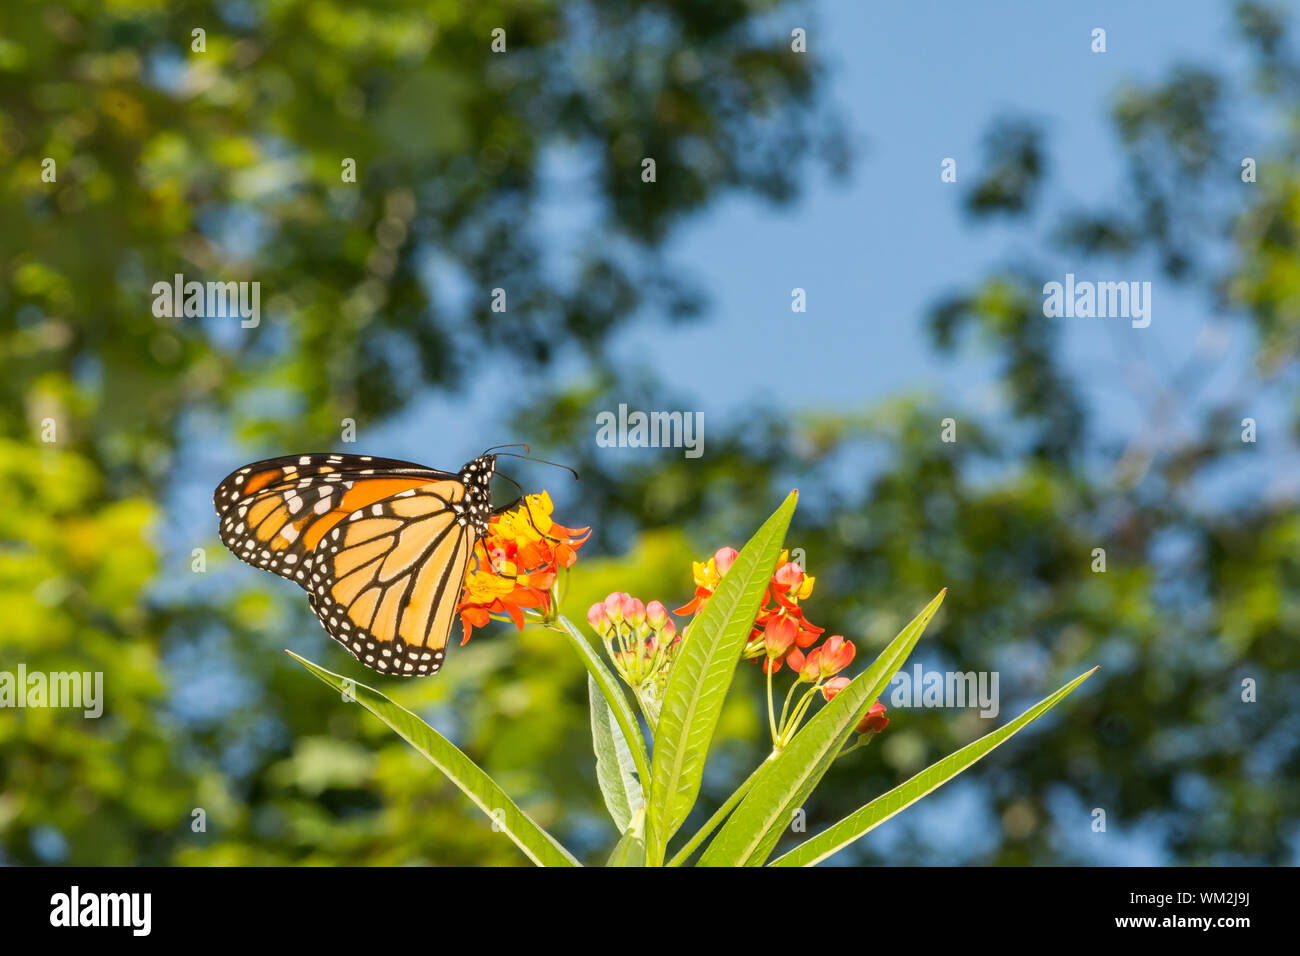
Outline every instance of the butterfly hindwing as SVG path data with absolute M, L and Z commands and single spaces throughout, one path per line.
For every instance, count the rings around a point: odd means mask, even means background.
M 309 603 L 329 634 L 369 667 L 384 672 L 416 677 L 440 669 L 469 560 L 490 516 L 490 482 L 495 469 L 493 456 L 480 456 L 455 475 L 399 460 L 350 455 L 316 454 L 276 458 L 245 466 L 224 479 L 214 494 L 221 539 L 241 560 L 294 581 L 308 592 Z
M 308 599 L 328 632 L 364 663 L 380 671 L 419 676 L 440 670 L 469 558 L 477 536 L 474 526 L 464 518 L 463 485 L 440 480 L 412 489 L 352 514 L 330 531 L 318 549 L 319 578 Z

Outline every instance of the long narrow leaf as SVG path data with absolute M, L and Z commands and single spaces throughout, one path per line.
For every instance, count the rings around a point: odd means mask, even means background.
M 812 866 L 840 850 L 965 770 L 1054 706 L 1090 676 L 1098 668 L 1093 668 L 1024 712 L 1014 720 L 937 762 L 772 862 L 771 866 Z
M 644 810 L 638 810 L 633 816 L 630 827 L 618 842 L 606 863 L 606 867 L 645 867 L 646 857 L 646 849 L 644 839 Z
M 609 706 L 592 677 L 588 675 L 588 685 L 593 742 L 596 759 L 597 777 L 607 808 L 620 834 L 627 830 L 634 814 L 644 807 L 643 791 L 628 744 L 614 719 Z
M 295 654 L 287 652 L 312 674 L 328 685 L 351 696 L 413 746 L 464 792 L 535 864 L 543 866 L 578 866 L 578 862 L 561 844 L 534 821 L 508 797 L 498 784 L 453 744 L 415 715 L 372 688 L 334 674 Z
M 750 775 L 697 831 L 673 856 L 666 865 L 670 867 L 683 865 L 699 847 L 727 817 L 748 792 L 765 764 L 761 764 Z M 766 760 L 777 759 L 773 753 Z
M 944 598 L 946 591 L 942 591 L 901 631 L 869 667 L 845 687 L 801 729 L 779 757 L 761 770 L 759 778 L 701 857 L 699 866 L 762 866 L 789 822 L 793 810 L 799 808 L 821 779 L 855 727 L 905 661 Z
M 689 634 L 677 653 L 663 699 L 656 731 L 647 826 L 647 852 L 650 865 L 662 864 L 667 843 L 688 814 L 698 794 L 704 763 L 724 700 L 773 571 L 797 501 L 797 492 L 793 492 L 746 544 L 690 628 Z
M 595 648 L 567 618 L 561 615 L 553 628 L 565 634 L 607 702 L 614 717 L 627 742 L 639 776 L 643 781 L 649 779 L 650 768 L 644 740 L 637 717 L 616 679 L 602 661 Z

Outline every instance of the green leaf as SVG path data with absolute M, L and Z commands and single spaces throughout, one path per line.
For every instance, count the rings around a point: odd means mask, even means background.
M 541 866 L 579 866 L 578 861 L 555 839 L 519 808 L 489 776 L 453 744 L 415 715 L 372 688 L 328 671 L 291 652 L 287 652 L 323 682 L 350 696 L 385 723 L 423 755 L 454 783 L 509 836 L 534 863 Z
M 946 588 L 891 641 L 874 662 L 825 705 L 795 736 L 779 757 L 764 766 L 749 792 L 698 861 L 700 866 L 762 866 L 793 815 L 817 785 L 862 717 L 887 686 L 889 681 L 903 664 L 943 600 Z
M 668 842 L 692 808 L 698 794 L 704 763 L 723 703 L 772 574 L 798 499 L 795 490 L 747 543 L 693 624 L 676 656 L 664 694 L 656 731 L 647 826 L 647 852 L 650 865 L 661 865 Z
M 588 684 L 593 742 L 596 759 L 597 778 L 608 810 L 619 832 L 627 831 L 634 813 L 644 808 L 644 797 L 630 749 L 594 679 L 589 674 Z
M 587 669 L 590 677 L 594 680 L 610 708 L 612 714 L 627 743 L 639 777 L 644 781 L 650 777 L 649 761 L 637 717 L 613 674 L 604 664 L 595 648 L 567 618 L 561 615 L 551 628 L 565 634 Z
M 645 815 L 643 809 L 637 811 L 633 816 L 630 827 L 623 835 L 606 862 L 606 867 L 644 867 L 646 862 L 646 848 L 644 838 L 644 823 Z
M 680 849 L 674 855 L 666 865 L 670 867 L 683 865 L 698 848 L 727 817 L 743 798 L 757 778 L 764 765 L 760 765 L 750 775 Z M 766 760 L 772 760 L 777 757 L 774 752 Z
M 1007 725 L 975 741 L 937 762 L 772 862 L 771 866 L 812 866 L 843 848 L 962 772 L 1054 706 L 1090 676 L 1098 668 L 1093 668 L 1029 709 Z

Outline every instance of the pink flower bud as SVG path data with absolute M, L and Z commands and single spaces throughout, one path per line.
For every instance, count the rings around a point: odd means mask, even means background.
M 590 606 L 587 612 L 587 620 L 589 624 L 599 635 L 603 636 L 609 624 L 606 612 L 606 608 L 604 602 L 598 602 Z
M 653 629 L 659 630 L 665 626 L 669 621 L 666 608 L 662 603 L 657 600 L 653 600 L 646 605 L 646 620 Z
M 804 577 L 803 571 L 799 564 L 794 562 L 787 562 L 778 568 L 773 577 L 776 583 L 787 589 L 794 589 L 799 587 Z
M 735 549 L 728 546 L 725 546 L 717 550 L 714 556 L 715 566 L 719 576 L 725 575 L 734 563 L 739 554 Z
M 832 700 L 839 692 L 849 685 L 850 679 L 847 677 L 835 677 L 826 682 L 821 688 L 824 698 L 828 701 Z
M 645 605 L 640 600 L 625 594 L 621 604 L 621 611 L 623 619 L 633 626 L 639 628 L 645 623 L 646 615 Z
M 622 611 L 623 599 L 628 596 L 622 592 L 611 592 L 604 601 L 607 617 L 615 624 L 623 622 L 623 615 Z

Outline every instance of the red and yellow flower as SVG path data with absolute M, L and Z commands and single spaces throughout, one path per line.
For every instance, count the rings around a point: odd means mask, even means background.
M 713 594 L 721 580 L 733 564 L 738 555 L 737 551 L 730 547 L 722 547 L 706 562 L 692 562 L 693 576 L 696 589 L 694 597 L 685 605 L 677 609 L 672 613 L 683 616 L 695 614 Z
M 577 551 L 590 535 L 590 528 L 571 529 L 552 521 L 553 504 L 547 492 L 526 496 L 517 508 L 494 515 L 489 524 L 488 531 L 476 544 L 470 571 L 466 576 L 458 606 L 464 631 L 463 644 L 468 641 L 474 628 L 484 626 L 495 616 L 505 616 L 523 630 L 525 610 L 533 610 L 545 616 L 551 613 L 551 590 L 559 569 L 571 567 L 577 558 Z
M 767 587 L 743 654 L 746 659 L 756 660 L 761 658 L 765 670 L 778 671 L 791 651 L 803 649 L 813 644 L 824 631 L 807 620 L 799 603 L 813 593 L 815 578 L 805 572 L 799 563 L 790 561 L 788 551 L 783 551 Z M 707 603 L 738 556 L 736 549 L 725 547 L 720 549 L 706 562 L 693 562 L 695 593 L 691 601 L 673 612 L 680 615 L 695 614 Z
M 833 635 L 814 648 L 824 629 L 808 622 L 800 602 L 812 595 L 816 579 L 806 573 L 800 563 L 790 560 L 788 551 L 781 552 L 741 655 L 746 659 L 759 660 L 768 677 L 769 720 L 775 748 L 783 748 L 797 730 L 819 690 L 828 701 L 848 683 L 848 678 L 834 676 L 852 664 L 856 647 L 840 635 Z M 734 548 L 726 547 L 719 549 L 707 562 L 693 562 L 695 590 L 693 599 L 674 613 L 697 614 L 711 599 L 739 555 Z M 787 664 L 797 674 L 778 717 L 772 694 L 771 676 Z M 883 715 L 883 704 L 871 707 L 858 732 L 877 731 L 889 722 Z M 796 699 L 795 692 L 798 685 L 811 685 Z

